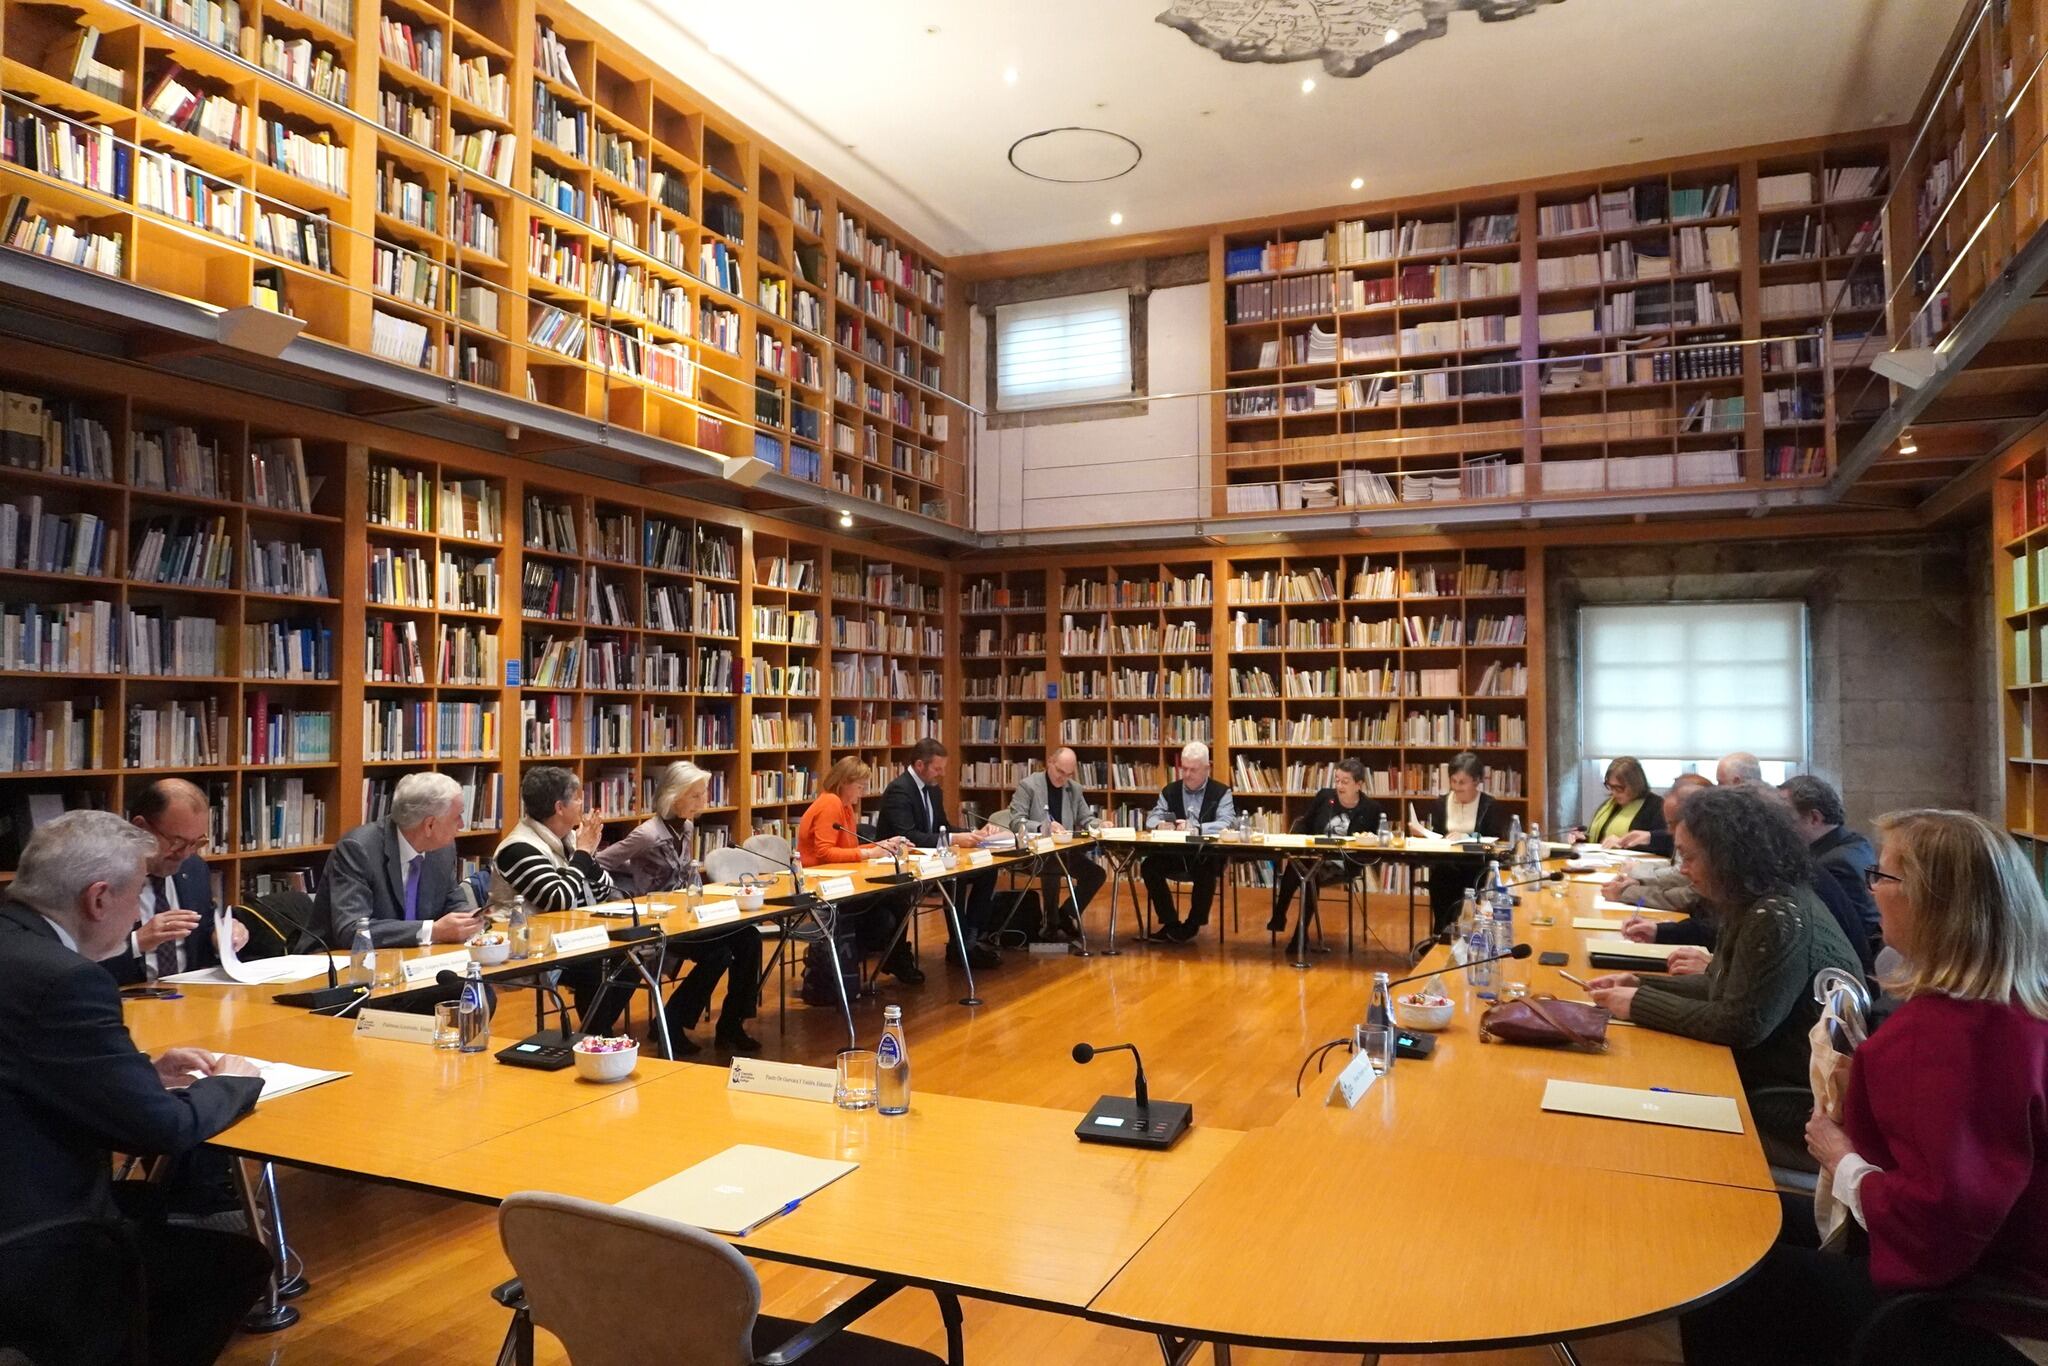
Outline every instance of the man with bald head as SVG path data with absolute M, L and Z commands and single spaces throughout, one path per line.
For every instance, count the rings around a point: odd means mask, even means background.
M 1028 821 L 1049 834 L 1060 835 L 1083 830 L 1096 814 L 1077 780 L 1078 760 L 1072 748 L 1061 747 L 1049 757 L 1045 770 L 1028 774 L 1019 784 L 1009 808 L 1013 826 Z M 1041 905 L 1048 910 L 1044 920 L 1048 928 L 1061 927 L 1070 937 L 1078 937 L 1080 918 L 1106 878 L 1089 851 L 1070 850 L 1042 861 Z M 1079 905 L 1061 906 L 1062 873 L 1072 881 Z
M 1762 783 L 1761 763 L 1753 753 L 1738 751 L 1724 756 L 1717 764 L 1715 781 L 1718 786 L 1728 787 L 1749 783 Z
M 147 861 L 140 899 L 140 918 L 122 951 L 102 964 L 122 986 L 155 981 L 159 978 L 216 966 L 220 959 L 214 937 L 214 907 L 210 871 L 203 857 L 210 839 L 209 803 L 205 793 L 189 781 L 164 777 L 148 784 L 131 795 L 127 813 L 131 824 L 156 840 L 156 854 Z M 236 920 L 232 930 L 237 951 L 247 943 L 248 928 Z

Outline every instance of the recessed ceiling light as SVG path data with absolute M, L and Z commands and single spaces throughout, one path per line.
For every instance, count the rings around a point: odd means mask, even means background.
M 1390 43 L 1399 42 L 1401 35 L 1400 29 L 1393 27 L 1389 27 L 1385 32 L 1385 42 Z
M 1363 177 L 1354 177 L 1350 183 L 1350 188 L 1354 191 L 1362 190 L 1365 184 Z
M 853 525 L 853 516 L 850 510 L 841 510 L 838 520 L 839 524 L 842 528 L 851 528 Z
M 1123 214 L 1119 211 L 1111 214 L 1109 220 L 1112 226 L 1120 226 L 1123 222 Z
M 1015 67 L 1008 67 L 1002 73 L 1005 83 L 1013 85 L 1017 83 L 1018 77 L 1018 73 Z
M 1304 78 L 1301 82 L 1300 87 L 1301 93 L 1305 95 L 1312 93 L 1316 87 L 1316 83 L 1313 78 Z

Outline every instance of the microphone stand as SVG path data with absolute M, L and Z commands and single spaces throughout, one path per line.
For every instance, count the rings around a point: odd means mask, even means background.
M 1085 1065 L 1103 1052 L 1130 1051 L 1135 1063 L 1134 1095 L 1129 1098 L 1102 1095 L 1074 1131 L 1082 1141 L 1161 1150 L 1171 1147 L 1192 1123 L 1192 1104 L 1171 1101 L 1151 1102 L 1141 1056 L 1135 1044 L 1126 1043 L 1097 1047 L 1078 1042 L 1070 1052 L 1075 1061 Z
M 368 998 L 370 987 L 356 983 L 341 985 L 332 952 L 321 938 L 303 921 L 272 906 L 254 907 L 265 918 L 281 919 L 294 931 L 320 945 L 326 959 L 327 983 L 325 989 L 303 989 L 274 994 L 272 998 L 277 1004 L 306 1008 L 314 1012 L 337 1013 Z M 285 949 L 288 956 L 298 940 L 286 939 Z

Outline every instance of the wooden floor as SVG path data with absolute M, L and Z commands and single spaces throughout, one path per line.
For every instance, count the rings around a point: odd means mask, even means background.
M 1074 1041 L 1136 1041 L 1144 1051 L 1153 1096 L 1193 1102 L 1198 1122 L 1245 1129 L 1270 1123 L 1291 1100 L 1295 1073 L 1309 1048 L 1339 1034 L 1363 1009 L 1373 968 L 1398 968 L 1403 961 L 1380 943 L 1347 956 L 1334 895 L 1328 908 L 1335 950 L 1301 973 L 1264 934 L 1264 892 L 1246 894 L 1240 928 L 1220 944 L 1213 925 L 1199 944 L 1186 947 L 1131 945 L 1118 958 L 1008 953 L 1003 967 L 978 978 L 984 1007 L 958 1007 L 962 979 L 938 959 L 943 933 L 927 921 L 922 958 L 930 979 L 920 988 L 883 987 L 881 1001 L 902 1004 L 916 1088 L 1082 1111 L 1101 1093 L 1129 1090 L 1128 1059 L 1113 1054 L 1084 1069 L 1068 1056 Z M 317 1174 L 281 1173 L 292 1241 L 305 1260 L 312 1287 L 299 1301 L 302 1322 L 276 1335 L 238 1337 L 223 1361 L 318 1366 L 388 1362 L 478 1365 L 492 1360 L 506 1320 L 487 1292 L 511 1273 L 496 1240 L 493 1212 L 461 1203 Z M 1061 1316 L 966 1301 L 967 1353 L 976 1366 L 1053 1366 L 1068 1362 L 1157 1363 L 1154 1339 Z M 776 1007 L 773 982 L 756 1029 L 773 1057 L 827 1063 L 845 1038 L 837 1010 Z M 844 1298 L 858 1283 L 830 1274 L 758 1262 L 769 1313 L 813 1318 Z M 931 1297 L 907 1291 L 861 1323 L 870 1332 L 943 1352 L 943 1338 Z M 1579 1344 L 1583 1360 L 1617 1366 L 1678 1361 L 1675 1333 L 1666 1325 Z M 1406 1359 L 1417 1362 L 1549 1363 L 1548 1350 Z M 1388 903 L 1374 917 L 1392 945 L 1405 940 L 1405 908 Z M 1309 1354 L 1241 1350 L 1233 1359 L 1253 1364 L 1329 1361 Z M 855 1008 L 863 1037 L 880 1032 L 879 1002 Z M 1090 914 L 1090 938 L 1101 948 L 1106 894 Z M 1428 1269 L 1388 1265 L 1359 1272 L 1393 1279 Z M 1246 1266 L 1246 1275 L 1285 1275 L 1285 1268 Z M 550 1341 L 541 1360 L 566 1360 Z M 531 1010 L 514 994 L 503 1009 Z M 534 1187 L 547 1187 L 547 1171 L 534 1171 Z

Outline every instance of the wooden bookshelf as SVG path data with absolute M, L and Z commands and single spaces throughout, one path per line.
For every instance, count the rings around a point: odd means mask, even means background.
M 2048 646 L 2048 456 L 2037 447 L 2001 476 L 1995 491 L 1992 526 L 1994 591 L 1999 617 L 1999 669 L 2005 782 L 2004 806 L 2006 827 L 2026 848 L 2038 872 L 2048 873 L 2048 667 L 2044 667 L 2044 646 Z
M 878 556 L 841 549 L 832 553 L 826 566 L 825 618 L 829 644 L 827 741 L 833 757 L 856 753 L 876 768 L 875 794 L 907 762 L 912 745 L 925 736 L 943 737 L 942 709 L 945 704 L 947 651 L 947 574 L 894 555 Z
M 7 502 L 19 515 L 14 563 L 0 572 L 0 599 L 7 617 L 3 675 L 18 728 L 0 785 L 9 821 L 5 866 L 11 868 L 32 806 L 40 799 L 120 810 L 139 787 L 162 776 L 187 776 L 210 794 L 212 809 L 211 863 L 219 888 L 289 876 L 320 860 L 348 811 L 341 780 L 355 699 L 338 684 L 347 626 L 341 596 L 346 498 L 340 446 L 298 439 L 272 421 L 222 415 L 197 395 L 127 394 L 80 384 L 52 386 L 33 365 L 0 379 L 9 396 L 9 466 Z M 99 614 L 98 658 L 21 658 L 38 609 L 47 635 L 52 617 Z M 75 454 L 98 447 L 95 461 L 45 460 L 38 421 L 57 423 L 71 434 Z M 282 583 L 258 573 L 258 563 L 276 549 L 325 580 Z M 97 540 L 100 548 L 27 560 L 30 513 L 45 519 L 37 547 Z M 273 636 L 306 644 L 305 667 L 288 667 L 266 647 Z M 23 768 L 21 725 L 49 735 L 55 743 Z M 148 662 L 120 641 L 150 639 Z
M 1049 694 L 1046 570 L 1016 568 L 962 577 L 959 595 L 959 686 L 957 690 L 960 789 L 964 800 L 973 800 L 985 814 L 1004 808 L 1022 777 L 1043 768 L 1057 732 L 1048 722 Z
M 945 397 L 965 386 L 965 369 L 946 337 L 964 335 L 964 303 L 948 296 L 943 260 L 644 60 L 633 46 L 558 0 L 246 0 L 232 30 L 204 36 L 123 0 L 8 0 L 0 17 L 0 82 L 9 118 L 30 116 L 108 170 L 98 178 L 68 162 L 0 164 L 0 188 L 26 196 L 51 223 L 118 240 L 118 260 L 94 259 L 124 280 L 227 309 L 257 302 L 304 318 L 307 336 L 724 456 L 757 457 L 792 476 L 853 497 L 964 524 L 966 430 Z M 96 33 L 90 67 L 79 60 L 81 25 Z
M 1870 415 L 1834 411 L 1834 392 L 1852 393 L 1885 338 L 1882 209 L 1893 151 L 1890 137 L 1824 139 L 1505 187 L 1222 227 L 1210 237 L 1211 277 L 1221 282 L 1213 342 L 1216 512 L 1427 502 L 1506 502 L 1656 490 L 1814 482 L 1832 472 L 1840 441 Z
M 0 568 L 0 608 L 105 603 L 110 631 L 127 612 L 205 622 L 220 638 L 214 655 L 159 676 L 71 661 L 7 671 L 8 704 L 60 740 L 0 754 L 0 802 L 17 830 L 33 797 L 117 809 L 136 783 L 165 773 L 191 777 L 215 796 L 214 862 L 224 897 L 266 885 L 307 885 L 336 836 L 375 812 L 403 772 L 436 767 L 466 784 L 473 812 L 458 847 L 473 867 L 516 816 L 519 774 L 534 762 L 575 770 L 615 835 L 648 813 L 661 768 L 685 756 L 713 772 L 713 804 L 698 824 L 705 849 L 763 830 L 791 830 L 831 757 L 828 724 L 850 728 L 858 750 L 892 775 L 919 737 L 941 733 L 948 575 L 942 563 L 651 491 L 193 383 L 167 392 L 155 375 L 27 344 L 0 374 L 0 389 L 49 401 L 41 410 L 19 403 L 0 454 L 16 504 L 40 496 L 46 515 L 105 519 L 104 567 Z M 130 550 L 152 531 L 211 530 L 217 517 L 235 554 L 223 587 L 204 574 L 151 583 L 138 574 Z M 314 676 L 260 678 L 247 632 L 309 630 L 327 662 Z M 213 750 L 127 756 L 124 744 L 130 707 L 162 713 L 164 744 L 211 715 Z M 292 592 L 252 573 L 273 544 L 321 554 L 327 593 Z M 878 628 L 877 645 L 845 650 L 855 678 L 881 679 L 872 695 L 833 695 L 832 613 Z M 286 788 L 321 808 L 316 838 L 271 839 L 256 829 L 257 802 L 285 796 Z M 304 453 L 308 506 L 275 506 L 255 480 L 275 485 L 293 448 Z M 143 455 L 159 448 L 184 457 L 166 465 L 202 491 L 145 487 Z M 61 446 L 45 457 L 41 411 L 96 452 L 67 471 Z M 299 748 L 258 753 L 242 737 L 259 713 Z M 325 716 L 325 749 L 310 746 L 311 716 Z M 835 568 L 853 591 L 832 593 Z M 0 850 L 2 876 L 19 846 Z M 528 598 L 530 573 L 548 595 Z

